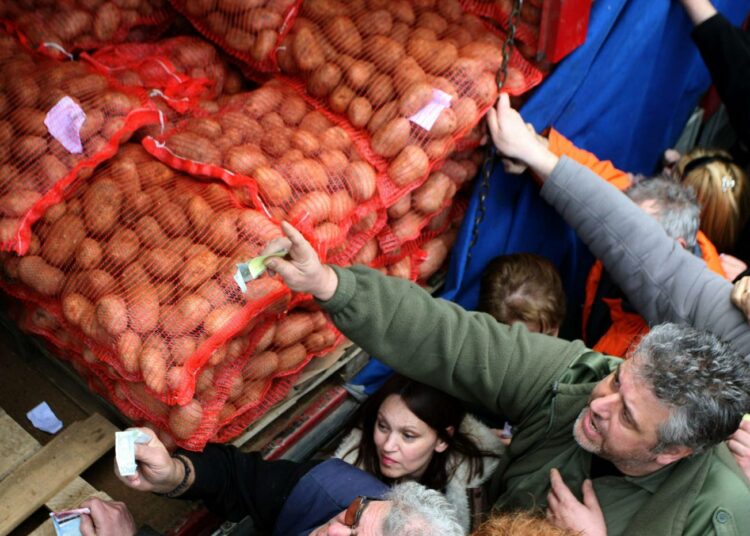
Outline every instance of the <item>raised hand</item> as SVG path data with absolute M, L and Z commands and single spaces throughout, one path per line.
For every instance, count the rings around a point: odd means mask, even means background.
M 551 487 L 547 497 L 548 506 L 547 511 L 547 519 L 557 526 L 585 536 L 606 536 L 607 532 L 604 516 L 595 493 L 592 482 L 588 480 L 584 481 L 582 488 L 583 496 L 583 504 L 576 498 L 564 482 L 557 469 L 551 469 L 550 478 Z

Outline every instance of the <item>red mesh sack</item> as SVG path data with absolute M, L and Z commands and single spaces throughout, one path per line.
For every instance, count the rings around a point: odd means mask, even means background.
M 110 46 L 101 49 L 90 55 L 85 54 L 81 56 L 102 72 L 112 77 L 125 86 L 133 86 L 149 90 L 150 97 L 161 97 L 173 108 L 181 113 L 196 107 L 201 100 L 214 100 L 222 93 L 226 71 L 225 66 L 214 46 L 199 38 L 183 36 L 152 43 L 129 43 Z
M 3 116 L 0 120 L 0 249 L 25 253 L 29 247 L 31 224 L 44 214 L 46 209 L 60 200 L 63 189 L 78 176 L 90 174 L 93 167 L 115 154 L 117 147 L 142 125 L 158 123 L 159 117 L 156 111 L 149 107 L 146 96 L 120 88 L 82 62 L 57 62 L 26 52 L 9 36 L 0 35 L 0 106 Z
M 282 235 L 278 228 L 256 211 L 242 207 L 227 188 L 218 184 L 206 184 L 176 173 L 155 160 L 138 146 L 130 144 L 86 183 L 81 185 L 64 202 L 54 207 L 34 226 L 35 246 L 25 258 L 6 255 L 3 264 L 6 279 L 2 285 L 10 294 L 42 304 L 65 322 L 68 329 L 86 343 L 100 360 L 113 367 L 122 378 L 144 381 L 153 394 L 170 403 L 184 403 L 192 397 L 196 372 L 204 365 L 220 363 L 224 356 L 216 351 L 231 337 L 248 333 L 264 316 L 286 310 L 291 293 L 280 281 L 266 276 L 249 283 L 244 293 L 235 280 L 236 264 L 256 256 L 271 238 Z
M 171 0 L 173 6 L 191 21 L 194 26 L 205 36 L 229 53 L 245 62 L 253 69 L 263 72 L 277 71 L 276 50 L 285 36 L 297 13 L 301 0 Z
M 302 4 L 300 16 L 278 52 L 281 71 L 298 79 L 297 87 L 317 103 L 324 104 L 343 126 L 360 132 L 355 138 L 363 152 L 389 179 L 380 190 L 386 207 L 425 180 L 431 168 L 453 151 L 456 142 L 471 130 L 497 98 L 496 73 L 502 63 L 501 50 L 503 38 L 472 14 L 464 14 L 457 0 L 428 0 L 419 2 L 374 0 L 358 0 L 346 3 L 335 0 L 308 0 Z M 511 59 L 507 89 L 512 94 L 521 94 L 541 80 L 541 73 L 515 52 Z
M 196 175 L 218 178 L 235 187 L 247 187 L 256 206 L 276 221 L 287 220 L 304 232 L 325 258 L 328 249 L 339 247 L 344 243 L 353 224 L 381 205 L 376 189 L 377 177 L 373 166 L 361 158 L 350 137 L 344 129 L 333 124 L 280 82 L 272 81 L 255 91 L 233 96 L 218 113 L 210 117 L 188 119 L 157 139 L 149 137 L 143 140 L 144 147 L 152 154 L 172 167 Z
M 0 14 L 11 23 L 20 39 L 36 50 L 56 59 L 69 58 L 74 52 L 99 48 L 111 44 L 150 37 L 148 32 L 139 31 L 150 27 L 157 34 L 172 18 L 174 13 L 166 0 L 59 0 L 52 2 L 45 0 L 0 0 Z
M 385 209 L 378 209 L 372 211 L 353 223 L 343 244 L 330 250 L 329 249 L 327 262 L 338 265 L 347 266 L 358 262 L 355 261 L 359 251 L 379 233 L 384 228 L 387 221 L 387 213 Z

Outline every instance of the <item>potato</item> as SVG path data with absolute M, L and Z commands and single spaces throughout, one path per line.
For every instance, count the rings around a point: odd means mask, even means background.
M 19 161 L 15 164 L 24 169 L 30 162 L 40 158 L 48 151 L 47 141 L 43 137 L 37 136 L 27 136 L 19 137 L 12 145 L 12 150 L 15 158 Z M 57 180 L 63 177 L 61 176 L 54 177 Z M 68 172 L 66 167 L 65 173 Z
M 126 329 L 119 337 L 117 341 L 117 353 L 125 371 L 130 374 L 137 374 L 140 369 L 139 359 L 142 349 L 142 342 L 140 337 L 132 331 Z
M 377 154 L 387 158 L 393 157 L 397 154 L 408 144 L 411 128 L 409 120 L 403 117 L 398 117 L 391 120 L 373 134 L 371 142 L 373 151 Z
M 215 309 L 205 317 L 204 326 L 206 333 L 210 336 L 215 334 L 228 325 L 236 315 L 240 312 L 241 308 L 238 304 L 227 304 Z
M 384 35 L 374 35 L 369 37 L 365 40 L 364 49 L 369 52 L 370 59 L 383 71 L 392 72 L 405 56 L 405 51 L 403 45 Z
M 212 310 L 211 304 L 204 298 L 196 294 L 189 294 L 177 302 L 173 308 L 169 309 L 162 309 L 161 320 L 163 330 L 168 334 L 172 336 L 176 336 L 186 334 L 195 330 Z
M 311 314 L 304 312 L 293 312 L 277 322 L 276 326 L 276 330 L 273 342 L 274 345 L 281 348 L 287 347 L 300 341 L 315 330 Z
M 25 216 L 30 209 L 42 198 L 41 194 L 33 190 L 21 189 L 14 189 L 0 197 L 0 212 L 7 216 L 14 217 L 20 217 Z
M 236 27 L 228 27 L 224 35 L 224 40 L 229 48 L 234 49 L 243 53 L 247 53 L 251 50 L 255 43 L 255 36 L 249 32 Z
M 286 152 L 290 147 L 291 129 L 284 127 L 274 127 L 266 130 L 261 141 L 260 145 L 263 151 L 273 157 L 277 158 Z
M 16 106 L 29 107 L 35 107 L 39 100 L 41 93 L 41 89 L 32 76 L 16 73 L 16 76 L 7 78 L 5 82 L 5 91 L 8 101 Z M 5 76 L 9 76 L 7 67 Z
M 416 18 L 412 4 L 407 0 L 393 0 L 385 6 L 391 13 L 394 19 L 412 26 L 416 19 Z
M 475 41 L 460 48 L 459 55 L 463 58 L 470 58 L 481 62 L 483 71 L 487 71 L 494 74 L 499 70 L 502 64 L 502 52 L 500 48 L 488 43 L 479 41 Z
M 349 164 L 344 173 L 347 188 L 356 202 L 363 202 L 368 200 L 374 195 L 377 185 L 375 171 L 371 165 L 364 161 L 357 161 Z
M 325 222 L 316 226 L 313 232 L 313 237 L 315 242 L 328 248 L 331 248 L 340 245 L 342 241 L 346 239 L 346 235 L 338 225 L 330 222 Z
M 208 249 L 193 256 L 187 258 L 179 273 L 180 282 L 187 287 L 193 288 L 202 284 L 213 276 L 217 271 L 219 264 L 218 257 Z
M 101 262 L 103 254 L 101 246 L 96 240 L 89 238 L 85 238 L 81 243 L 75 255 L 75 259 L 77 264 L 80 269 L 85 270 L 96 268 Z
M 293 126 L 298 126 L 308 111 L 308 106 L 305 101 L 301 97 L 294 95 L 287 95 L 284 101 L 284 105 L 280 107 L 279 112 L 286 125 Z
M 233 401 L 236 407 L 241 410 L 244 411 L 257 405 L 266 391 L 267 386 L 271 384 L 265 378 L 260 380 L 254 381 L 245 384 L 243 388 L 242 394 Z
M 273 111 L 267 113 L 262 117 L 260 118 L 259 122 L 264 131 L 267 131 L 273 129 L 282 129 L 286 126 L 282 117 L 278 112 Z
M 184 130 L 209 139 L 214 139 L 220 137 L 223 132 L 222 126 L 220 122 L 209 118 L 193 118 L 186 121 L 183 126 Z
M 272 205 L 278 206 L 286 204 L 291 199 L 292 193 L 290 185 L 280 173 L 271 167 L 261 166 L 256 169 L 254 174 L 260 193 L 264 200 Z
M 225 304 L 228 298 L 224 288 L 215 280 L 208 281 L 197 289 L 197 293 L 204 298 L 215 308 Z
M 297 29 L 292 42 L 292 54 L 298 67 L 304 71 L 310 71 L 318 68 L 325 63 L 325 55 L 318 39 L 309 28 L 302 27 Z
M 340 190 L 331 194 L 331 206 L 328 218 L 331 222 L 339 222 L 343 220 L 353 213 L 357 205 L 350 195 L 346 190 Z
M 159 247 L 165 243 L 168 239 L 161 227 L 155 219 L 149 216 L 144 216 L 136 222 L 134 230 L 136 233 L 142 244 L 151 247 Z
M 400 114 L 409 117 L 415 114 L 430 102 L 433 96 L 433 89 L 431 84 L 427 83 L 419 83 L 411 85 L 403 94 L 399 102 L 399 110 Z
M 428 11 L 425 11 L 420 14 L 417 19 L 417 26 L 430 29 L 434 31 L 439 38 L 448 28 L 448 22 L 440 14 Z M 459 10 L 457 14 L 459 18 L 461 14 L 460 5 L 458 5 Z
M 373 238 L 368 241 L 357 253 L 352 260 L 352 264 L 357 264 L 370 265 L 377 257 L 380 250 L 378 244 L 377 239 Z
M 119 228 L 105 243 L 105 251 L 108 258 L 114 263 L 118 265 L 127 264 L 134 260 L 138 254 L 140 249 L 140 241 L 137 234 L 132 230 L 125 228 Z
M 43 241 L 41 255 L 49 262 L 54 265 L 61 267 L 70 261 L 80 244 L 86 237 L 83 221 L 79 217 L 72 214 L 66 214 L 52 224 L 49 231 Z
M 315 225 L 320 222 L 328 219 L 331 208 L 331 198 L 327 193 L 319 191 L 314 191 L 303 195 L 298 199 L 288 212 L 288 218 L 293 223 L 298 223 L 308 225 Z
M 437 271 L 441 267 L 448 255 L 449 249 L 443 240 L 438 238 L 429 241 L 421 247 L 426 256 L 424 260 L 420 264 L 418 270 L 418 279 L 423 280 L 429 277 Z
M 96 39 L 102 42 L 108 42 L 112 40 L 120 26 L 121 20 L 120 11 L 114 3 L 109 2 L 105 2 L 98 7 L 95 14 L 93 24 L 93 34 Z
M 53 296 L 58 294 L 62 289 L 64 283 L 65 277 L 62 271 L 49 264 L 41 256 L 30 256 L 21 258 L 18 264 L 18 276 L 21 281 L 43 296 Z
M 350 18 L 345 16 L 334 16 L 325 26 L 325 34 L 334 46 L 343 53 L 356 56 L 362 52 L 363 47 L 362 38 L 357 28 Z
M 305 156 L 309 156 L 319 151 L 320 147 L 320 143 L 317 137 L 311 133 L 303 130 L 297 130 L 292 134 L 291 143 L 292 147 L 300 150 Z
M 475 101 L 467 96 L 451 102 L 451 104 L 457 121 L 457 130 L 464 130 L 469 128 L 474 125 L 479 117 L 479 111 Z
M 126 298 L 128 309 L 128 313 L 130 328 L 138 334 L 146 334 L 152 332 L 158 324 L 160 312 L 160 308 L 158 296 L 155 288 L 150 283 L 141 283 L 132 287 Z
M 310 111 L 305 115 L 300 123 L 299 128 L 316 134 L 321 134 L 331 126 L 331 122 L 319 111 Z
M 278 371 L 291 371 L 296 369 L 304 362 L 307 357 L 307 351 L 304 345 L 300 343 L 299 343 L 286 347 L 278 351 L 279 364 Z
M 221 165 L 222 161 L 222 154 L 213 144 L 209 139 L 191 132 L 184 131 L 173 134 L 167 138 L 165 142 L 168 149 L 180 158 L 197 162 L 215 165 Z
M 76 293 L 69 293 L 64 295 L 62 301 L 62 310 L 64 318 L 71 324 L 75 326 L 80 325 L 82 317 L 89 313 L 93 309 L 93 305 L 87 298 L 80 294 Z
M 440 114 L 430 130 L 430 135 L 434 137 L 440 137 L 449 136 L 457 130 L 458 126 L 458 120 L 454 111 L 450 108 L 445 108 Z
M 391 180 L 398 186 L 404 186 L 420 179 L 429 171 L 429 159 L 423 150 L 419 147 L 415 145 L 407 145 L 391 163 L 388 168 L 387 173 Z
M 155 248 L 151 249 L 146 249 L 141 252 L 141 256 L 143 265 L 149 273 L 153 276 L 154 280 L 168 279 L 177 274 L 182 268 L 182 258 L 180 254 L 167 248 Z
M 83 197 L 83 208 L 84 220 L 88 229 L 93 233 L 97 235 L 103 235 L 107 234 L 117 221 L 120 215 L 123 197 L 122 193 L 117 184 L 110 180 L 106 179 L 102 179 L 97 181 L 89 187 Z
M 487 72 L 481 75 L 479 79 L 475 81 L 475 91 L 476 99 L 481 106 L 491 105 L 493 103 L 497 100 L 498 92 L 498 88 L 494 74 Z
M 304 159 L 305 155 L 301 150 L 297 149 L 288 149 L 278 160 L 278 164 L 285 166 L 291 165 L 292 163 L 297 162 Z
M 373 113 L 373 110 L 372 106 L 368 100 L 362 97 L 356 97 L 349 103 L 347 115 L 351 124 L 355 127 L 360 128 L 365 127 L 371 118 Z
M 272 375 L 277 370 L 279 363 L 279 358 L 277 352 L 268 351 L 264 351 L 250 357 L 243 369 L 242 376 L 246 381 L 252 381 L 266 378 Z
M 455 147 L 455 142 L 451 136 L 446 136 L 446 137 L 431 139 L 424 147 L 424 151 L 429 159 L 435 161 L 443 158 L 454 151 Z
M 327 326 L 318 330 L 304 339 L 303 343 L 309 353 L 318 353 L 331 347 L 336 341 L 337 335 L 331 326 Z
M 340 67 L 334 63 L 326 62 L 320 68 L 316 69 L 312 72 L 307 80 L 307 91 L 309 95 L 319 98 L 323 98 L 331 93 L 341 80 L 343 73 Z
M 289 183 L 293 186 L 300 189 L 325 189 L 328 184 L 328 178 L 324 167 L 318 161 L 308 158 L 306 158 L 290 164 L 287 174 Z
M 411 208 L 412 202 L 412 197 L 410 193 L 407 193 L 400 198 L 391 206 L 387 210 L 388 218 L 394 220 L 400 218 L 406 214 Z
M 126 330 L 128 325 L 127 308 L 125 300 L 117 294 L 108 294 L 99 299 L 96 305 L 96 314 L 99 325 L 110 335 L 115 337 Z
M 431 214 L 436 212 L 441 209 L 447 197 L 455 192 L 455 186 L 452 180 L 444 173 L 438 171 L 432 173 L 426 182 L 413 192 L 414 209 L 424 214 Z
M 412 279 L 412 260 L 410 256 L 408 256 L 389 266 L 387 272 L 389 276 L 410 280 Z
M 138 168 L 141 184 L 144 190 L 154 186 L 163 186 L 170 185 L 173 181 L 175 174 L 170 168 L 160 162 L 150 160 L 138 164 Z
M 457 0 L 437 0 L 437 12 L 441 15 L 449 22 L 459 22 L 463 14 L 463 10 L 459 1 Z
M 280 228 L 272 222 L 262 213 L 255 210 L 247 209 L 241 211 L 237 219 L 237 228 L 243 237 L 252 240 L 254 240 L 263 245 L 274 238 L 281 237 L 282 235 Z
M 197 232 L 202 232 L 214 217 L 214 211 L 206 200 L 199 196 L 192 196 L 188 202 L 186 208 L 186 213 L 191 224 Z
M 375 112 L 368 123 L 367 128 L 368 132 L 372 135 L 380 129 L 390 120 L 398 114 L 398 101 L 393 101 L 388 103 Z
M 171 431 L 176 438 L 183 440 L 190 439 L 197 431 L 200 427 L 203 415 L 203 409 L 199 401 L 193 399 L 184 406 L 174 406 L 170 412 L 168 424 Z
M 349 159 L 344 152 L 337 150 L 323 150 L 318 155 L 318 159 L 329 175 L 336 176 L 342 173 L 349 163 Z
M 238 241 L 237 228 L 236 230 L 237 211 L 232 210 L 220 213 L 209 225 L 204 236 L 200 238 L 213 248 L 220 251 L 228 251 L 233 249 L 236 245 Z
M 391 32 L 393 25 L 393 18 L 390 12 L 386 9 L 375 10 L 375 11 L 360 13 L 356 18 L 356 25 L 360 33 L 365 36 L 380 34 L 385 35 Z
M 81 293 L 90 299 L 95 302 L 104 295 L 112 292 L 116 285 L 116 281 L 107 271 L 99 269 L 95 269 L 79 273 L 71 288 Z
M 256 61 L 261 62 L 267 59 L 275 47 L 279 37 L 278 32 L 273 29 L 263 29 L 256 35 L 254 44 L 251 51 L 251 57 Z

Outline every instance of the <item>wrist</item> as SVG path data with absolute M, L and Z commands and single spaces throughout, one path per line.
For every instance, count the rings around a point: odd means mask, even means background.
M 527 162 L 529 167 L 539 179 L 543 183 L 548 178 L 559 161 L 560 158 L 546 148 L 540 147 Z
M 170 471 L 170 475 L 166 482 L 155 491 L 158 495 L 163 495 L 170 498 L 178 496 L 185 492 L 192 484 L 194 480 L 192 465 L 189 459 L 184 456 L 178 454 L 171 457 L 172 467 Z
M 319 288 L 312 294 L 315 298 L 321 301 L 329 301 L 334 295 L 338 285 L 338 277 L 333 269 L 328 264 L 322 265 L 323 270 L 322 283 Z
M 700 24 L 715 15 L 717 11 L 710 1 L 706 0 L 683 0 L 682 3 L 689 17 L 695 26 Z

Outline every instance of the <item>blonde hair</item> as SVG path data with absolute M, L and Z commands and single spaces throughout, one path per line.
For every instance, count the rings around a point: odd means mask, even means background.
M 741 230 L 750 215 L 750 188 L 747 183 L 748 178 L 743 170 L 734 162 L 725 150 L 697 148 L 684 155 L 675 166 L 676 174 L 684 184 L 691 186 L 695 191 L 701 206 L 700 227 L 719 251 L 730 250 L 735 244 Z
M 576 536 L 577 533 L 555 526 L 541 515 L 522 511 L 518 512 L 505 514 L 495 514 L 474 531 L 470 536 Z

